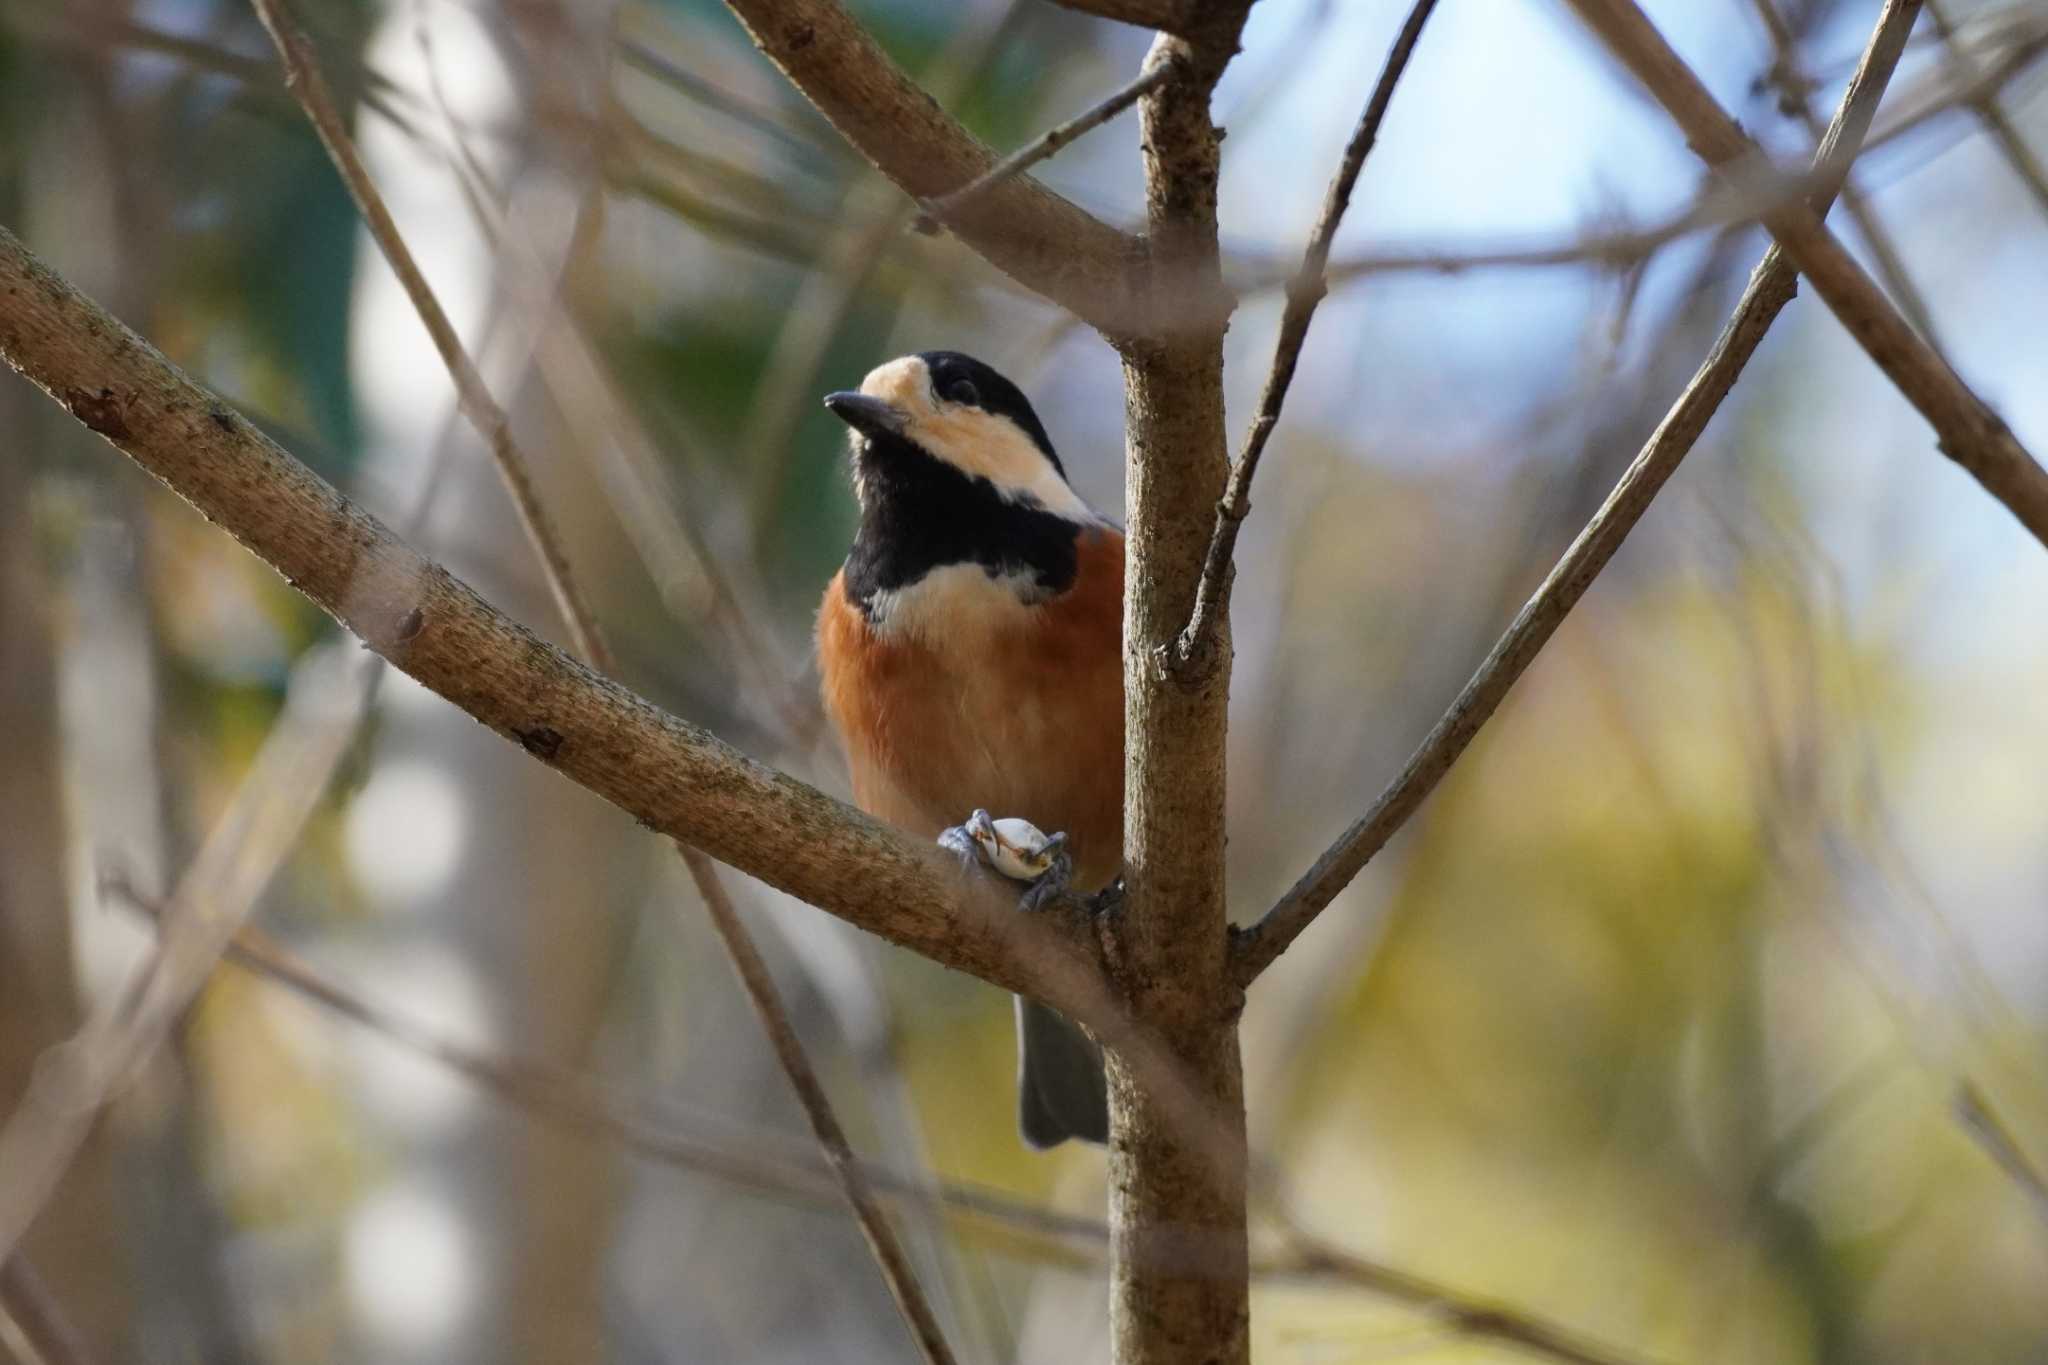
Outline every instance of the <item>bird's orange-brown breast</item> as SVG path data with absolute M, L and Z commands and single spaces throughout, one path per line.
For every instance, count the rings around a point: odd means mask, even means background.
M 856 803 L 871 814 L 927 838 L 983 807 L 996 817 L 1021 816 L 1048 832 L 1067 832 L 1079 886 L 1087 890 L 1110 881 L 1120 865 L 1123 746 L 1121 655 L 1123 537 L 1110 527 L 1095 525 L 1079 532 L 1074 584 L 1061 595 L 1034 604 L 1018 601 L 1012 587 L 971 565 L 933 573 L 872 620 L 847 599 L 840 576 L 827 587 L 816 629 L 825 705 L 847 751 Z

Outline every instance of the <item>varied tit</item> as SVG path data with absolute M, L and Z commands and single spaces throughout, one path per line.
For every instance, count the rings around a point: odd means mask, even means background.
M 986 365 L 959 353 L 936 351 L 896 359 L 868 373 L 857 392 L 830 393 L 824 404 L 849 426 L 859 526 L 845 563 L 826 591 L 816 627 L 826 709 L 847 753 L 856 803 L 878 818 L 959 849 L 981 848 L 1001 870 L 1011 861 L 1041 877 L 1038 893 L 1065 881 L 1086 892 L 1110 883 L 1121 867 L 1123 710 L 1121 643 L 1124 536 L 1072 491 L 1046 431 L 1019 388 Z M 1027 1144 L 1044 1149 L 1071 1137 L 1107 1141 L 1107 1106 L 1101 1052 L 1080 1030 L 1044 1005 L 1019 999 L 1020 1125 Z

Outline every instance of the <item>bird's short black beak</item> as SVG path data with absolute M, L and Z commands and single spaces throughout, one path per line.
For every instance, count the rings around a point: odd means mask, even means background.
M 827 394 L 823 401 L 828 410 L 859 432 L 871 436 L 891 435 L 901 432 L 905 423 L 905 417 L 901 410 L 889 402 L 860 392 L 843 391 Z

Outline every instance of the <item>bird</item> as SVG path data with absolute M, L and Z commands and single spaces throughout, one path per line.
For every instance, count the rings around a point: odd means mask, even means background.
M 1024 899 L 1026 909 L 1069 878 L 1075 891 L 1099 891 L 1121 868 L 1124 713 L 1121 658 L 1124 534 L 1074 491 L 1044 426 L 1021 389 L 990 366 L 958 351 L 928 351 L 891 360 L 867 373 L 858 389 L 826 394 L 825 407 L 847 425 L 858 526 L 844 563 L 826 588 L 815 626 L 824 708 L 845 752 L 856 805 L 874 817 L 956 849 L 993 848 L 1007 830 L 1054 831 L 1034 852 L 1054 869 Z M 1072 1022 L 1038 1001 L 1016 1001 L 1019 1042 L 1019 1125 L 1025 1144 L 1041 1151 L 1073 1138 L 1101 1144 L 1109 1134 L 1102 1050 Z

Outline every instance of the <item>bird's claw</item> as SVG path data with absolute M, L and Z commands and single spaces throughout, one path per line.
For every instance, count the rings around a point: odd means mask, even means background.
M 1037 912 L 1070 888 L 1073 866 L 1071 855 L 1062 846 L 1066 837 L 1063 832 L 1053 836 L 1041 853 L 1048 856 L 1048 866 L 1027 889 L 1020 899 L 1019 908 L 1027 912 Z
M 965 868 L 980 864 L 1010 879 L 1031 884 L 1021 900 L 1021 909 L 1037 911 L 1070 887 L 1072 872 L 1072 855 L 1066 850 L 1067 836 L 1062 832 L 1047 836 L 1026 820 L 1011 818 L 993 820 L 986 810 L 977 809 L 960 825 L 947 828 L 937 837 L 939 845 L 960 857 Z
M 993 821 L 985 809 L 976 809 L 962 824 L 944 829 L 936 838 L 939 846 L 956 855 L 961 861 L 963 872 L 981 866 L 994 866 L 988 849 L 999 842 Z

